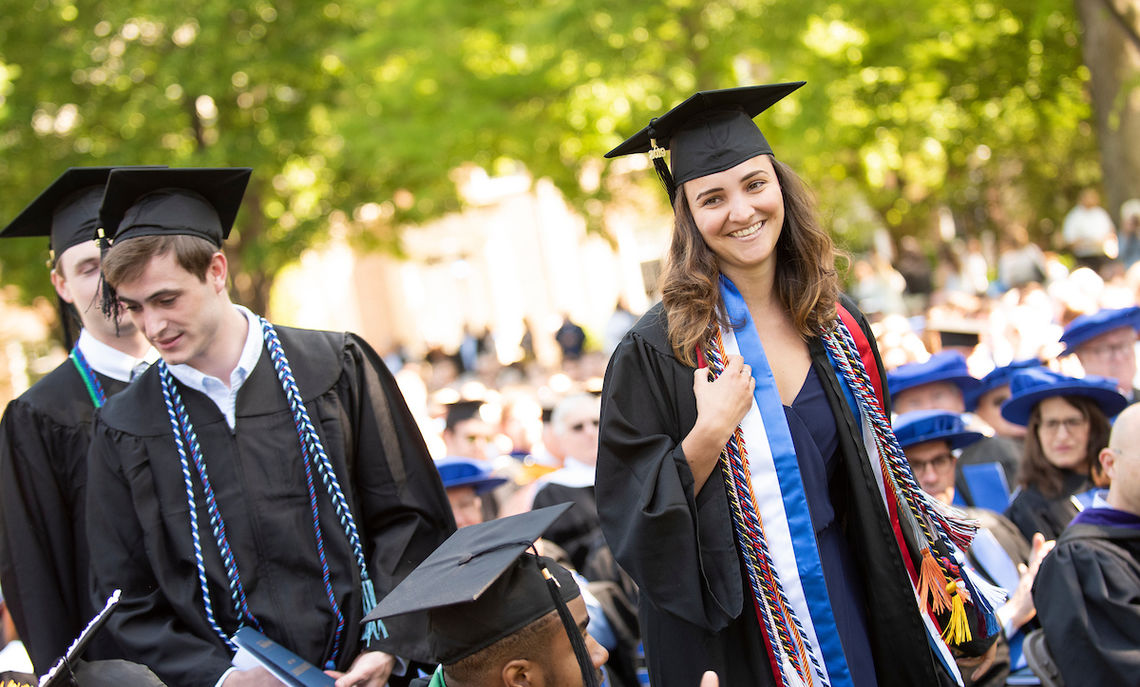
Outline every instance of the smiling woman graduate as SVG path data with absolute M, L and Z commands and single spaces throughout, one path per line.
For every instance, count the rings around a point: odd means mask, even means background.
M 596 488 L 603 529 L 618 561 L 640 585 L 642 629 L 653 686 L 695 685 L 705 669 L 718 671 L 722 685 L 935 685 L 961 682 L 948 643 L 967 654 L 986 654 L 996 630 L 989 601 L 959 567 L 957 550 L 972 537 L 972 527 L 949 516 L 918 489 L 889 425 L 882 366 L 866 320 L 840 292 L 832 240 L 818 224 L 810 194 L 792 171 L 777 159 L 752 118 L 804 84 L 800 82 L 701 92 L 657 119 L 606 156 L 649 152 L 675 207 L 674 233 L 662 285 L 663 299 L 629 331 L 611 359 L 603 393 Z

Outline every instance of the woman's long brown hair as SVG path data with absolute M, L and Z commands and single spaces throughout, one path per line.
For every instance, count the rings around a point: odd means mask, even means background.
M 836 304 L 840 291 L 836 262 L 837 252 L 829 235 L 820 227 L 815 210 L 815 200 L 807 186 L 786 164 L 771 158 L 784 202 L 784 222 L 776 248 L 776 267 L 775 286 L 778 298 L 788 311 L 796 328 L 805 339 L 817 335 L 830 326 L 837 316 Z M 669 340 L 675 355 L 686 365 L 696 366 L 696 348 L 706 342 L 712 321 L 728 326 L 720 296 L 718 259 L 708 247 L 695 225 L 684 190 L 680 188 L 674 204 L 674 231 L 662 278 L 662 301 L 667 316 Z
M 1034 487 L 1048 498 L 1055 498 L 1062 495 L 1064 472 L 1049 462 L 1045 455 L 1038 434 L 1041 425 L 1040 402 L 1031 411 L 1026 433 L 1023 457 L 1019 473 L 1019 485 Z M 1062 396 L 1063 400 L 1075 408 L 1089 421 L 1089 431 L 1085 454 L 1085 463 L 1073 471 L 1092 477 L 1093 466 L 1097 463 L 1100 450 L 1108 445 L 1110 426 L 1104 414 L 1093 400 L 1083 396 Z

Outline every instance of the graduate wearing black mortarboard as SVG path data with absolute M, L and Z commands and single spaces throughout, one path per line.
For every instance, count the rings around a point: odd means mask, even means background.
M 89 598 L 89 567 L 83 515 L 86 463 L 92 413 L 109 397 L 124 389 L 133 371 L 156 355 L 130 322 L 118 327 L 100 311 L 98 294 L 100 255 L 95 242 L 99 208 L 110 167 L 69 168 L 0 232 L 2 238 L 36 237 L 49 239 L 51 279 L 59 297 L 61 323 L 70 352 L 68 359 L 9 404 L 0 423 L 0 578 L 14 620 L 38 674 L 46 673 L 97 610 Z M 86 656 L 96 658 L 110 653 L 104 637 L 97 637 Z M 71 325 L 82 327 L 72 347 Z
M 653 687 L 688 687 L 710 668 L 725 685 L 827 684 L 864 687 L 955 684 L 958 670 L 943 635 L 966 654 L 985 653 L 998 629 L 988 600 L 952 557 L 954 546 L 968 543 L 970 530 L 923 497 L 891 434 L 884 374 L 870 329 L 851 301 L 840 295 L 833 242 L 819 224 L 808 192 L 789 167 L 777 159 L 752 118 L 804 84 L 796 82 L 698 93 L 651 123 L 606 156 L 648 152 L 674 206 L 674 234 L 662 283 L 663 302 L 646 312 L 611 356 L 603 392 L 596 484 L 599 517 L 616 559 L 639 585 L 642 636 Z
M 571 505 L 562 504 L 463 528 L 449 538 L 372 611 L 368 618 L 385 620 L 391 628 L 390 637 L 377 642 L 382 649 L 438 666 L 430 680 L 430 687 L 597 687 L 601 681 L 600 668 L 606 662 L 607 652 L 586 633 L 587 613 L 577 582 L 567 570 L 550 559 L 527 551 Z M 427 630 L 418 634 L 399 632 L 402 623 L 412 621 Z
M 128 657 L 146 665 L 168 683 L 189 687 L 238 684 L 259 678 L 258 671 L 231 671 L 231 636 L 240 627 L 249 625 L 318 667 L 351 673 L 345 680 L 386 679 L 392 657 L 368 650 L 383 628 L 359 620 L 455 528 L 449 505 L 420 433 L 389 371 L 371 348 L 354 334 L 279 328 L 228 300 L 227 261 L 220 248 L 235 218 L 251 171 L 247 169 L 172 169 L 150 175 L 112 172 L 100 212 L 111 245 L 103 260 L 108 309 L 121 305 L 163 358 L 96 415 L 89 460 L 89 540 L 98 590 L 122 589 L 122 601 L 107 625 Z

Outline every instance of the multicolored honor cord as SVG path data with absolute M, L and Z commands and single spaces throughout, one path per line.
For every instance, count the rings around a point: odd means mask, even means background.
M 70 359 L 76 368 L 87 390 L 95 408 L 100 408 L 106 403 L 106 395 L 97 377 L 79 348 L 77 343 L 71 350 L 69 354 Z

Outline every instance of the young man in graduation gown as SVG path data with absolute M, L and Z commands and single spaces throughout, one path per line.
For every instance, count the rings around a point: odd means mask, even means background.
M 13 618 L 38 674 L 46 673 L 98 610 L 89 595 L 89 566 L 84 520 L 84 497 L 91 418 L 96 408 L 127 385 L 134 371 L 157 356 L 131 322 L 115 323 L 103 315 L 99 306 L 100 253 L 94 241 L 103 191 L 110 167 L 70 168 L 0 232 L 1 237 L 49 237 L 51 278 L 61 303 L 61 323 L 66 333 L 74 317 L 82 328 L 68 359 L 9 404 L 0 423 L 0 577 Z M 98 636 L 86 655 L 96 657 L 107 654 L 104 638 Z
M 374 609 L 369 618 L 384 619 L 393 629 L 389 638 L 378 641 L 381 648 L 438 666 L 429 679 L 412 683 L 420 687 L 514 687 L 597 687 L 602 681 L 601 670 L 608 652 L 587 634 L 588 614 L 581 592 L 571 573 L 551 559 L 526 551 L 569 507 L 568 503 L 470 526 L 455 533 Z M 397 632 L 400 622 L 418 621 L 428 629 L 419 635 Z
M 1140 670 L 1140 604 L 1137 600 L 1140 585 L 1140 407 L 1132 405 L 1117 416 L 1108 447 L 1101 451 L 1099 459 L 1111 483 L 1106 497 L 1078 514 L 1058 539 L 1055 549 L 1042 563 L 1033 592 L 1048 649 L 1068 687 L 1136 684 Z
M 448 502 L 415 422 L 389 372 L 372 348 L 353 334 L 279 328 L 228 300 L 227 261 L 220 248 L 237 212 L 250 169 L 176 169 L 148 173 L 112 173 L 100 213 L 112 243 L 103 260 L 107 306 L 120 305 L 163 358 L 96 415 L 89 461 L 89 539 L 98 590 L 122 589 L 123 600 L 107 625 L 129 658 L 147 665 L 168 683 L 189 687 L 271 683 L 265 669 L 232 670 L 233 632 L 249 625 L 308 661 L 327 670 L 344 671 L 340 684 L 384 685 L 396 660 L 370 645 L 384 630 L 375 623 L 360 624 L 364 615 L 455 529 Z

